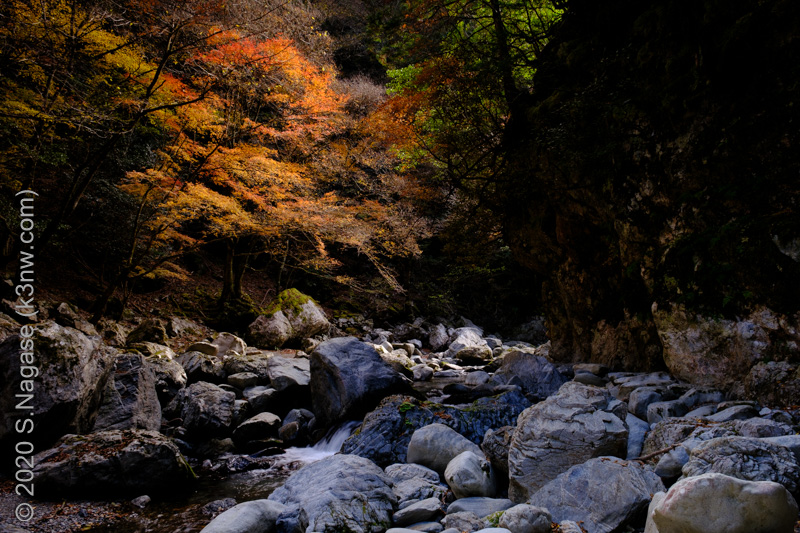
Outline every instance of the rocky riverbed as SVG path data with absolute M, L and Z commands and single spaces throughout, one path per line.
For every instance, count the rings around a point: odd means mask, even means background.
M 800 414 L 795 407 L 770 401 L 787 396 L 766 386 L 759 401 L 758 383 L 772 383 L 789 390 L 797 386 L 796 364 L 778 363 L 755 365 L 756 377 L 738 387 L 720 388 L 678 379 L 665 372 L 625 373 L 601 364 L 558 364 L 549 359 L 549 345 L 542 336 L 520 341 L 489 336 L 469 321 L 450 324 L 420 320 L 383 330 L 358 317 L 329 321 L 313 301 L 293 292 L 289 307 L 253 322 L 243 338 L 180 319 L 142 321 L 134 328 L 110 321 L 94 327 L 66 304 L 53 306 L 48 318 L 26 329 L 4 316 L 0 357 L 4 377 L 2 443 L 13 443 L 13 403 L 22 339 L 31 338 L 38 353 L 33 418 L 37 424 L 34 464 L 35 518 L 25 525 L 13 519 L 13 507 L 28 500 L 13 494 L 14 484 L 6 478 L 2 485 L 0 531 L 104 531 L 307 532 L 510 531 L 514 533 L 562 531 L 676 533 L 680 531 L 791 532 L 797 527 L 800 490 Z

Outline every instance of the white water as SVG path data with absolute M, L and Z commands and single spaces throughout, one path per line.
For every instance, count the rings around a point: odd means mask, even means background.
M 344 423 L 336 428 L 332 428 L 324 438 L 312 446 L 300 448 L 296 447 L 287 448 L 283 454 L 276 457 L 276 463 L 281 464 L 286 464 L 298 462 L 305 464 L 315 462 L 332 455 L 339 451 L 344 442 L 361 423 L 356 421 L 350 421 Z

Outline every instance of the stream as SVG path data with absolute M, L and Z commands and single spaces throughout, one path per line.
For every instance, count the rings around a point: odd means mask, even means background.
M 268 458 L 269 466 L 219 477 L 201 476 L 196 488 L 191 494 L 179 499 L 154 501 L 143 509 L 132 512 L 122 520 L 111 525 L 98 526 L 87 530 L 96 533 L 192 533 L 201 531 L 211 519 L 211 515 L 203 508 L 210 503 L 232 497 L 238 503 L 267 497 L 276 489 L 281 486 L 292 473 L 304 465 L 335 454 L 361 422 L 349 421 L 331 430 L 327 436 L 312 446 L 300 448 L 295 447 L 287 448 L 284 453 Z M 228 457 L 235 460 L 237 455 Z

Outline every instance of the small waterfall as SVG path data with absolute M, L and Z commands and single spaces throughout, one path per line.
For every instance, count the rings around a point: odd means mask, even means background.
M 300 448 L 296 447 L 287 448 L 283 454 L 276 457 L 278 464 L 286 464 L 298 462 L 305 463 L 311 463 L 332 455 L 339 451 L 344 442 L 361 423 L 357 421 L 349 421 L 331 429 L 324 438 L 312 446 Z

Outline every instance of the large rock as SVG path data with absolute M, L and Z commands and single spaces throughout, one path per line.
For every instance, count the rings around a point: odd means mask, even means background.
M 562 385 L 567 382 L 567 378 L 560 373 L 554 365 L 541 356 L 517 350 L 513 350 L 505 355 L 500 369 L 495 373 L 495 379 L 505 383 L 519 385 L 525 394 L 538 399 L 543 399 L 555 394 Z
M 401 509 L 396 512 L 393 517 L 393 521 L 396 526 L 409 526 L 416 523 L 437 520 L 441 518 L 444 514 L 442 507 L 442 502 L 437 498 L 433 497 L 418 501 Z
M 654 499 L 654 504 L 648 514 L 647 533 L 710 533 L 714 532 L 737 533 L 793 533 L 798 513 L 798 505 L 785 488 L 779 484 L 767 481 L 755 482 L 742 480 L 717 473 L 710 473 L 682 480 L 675 484 L 664 497 Z
M 87 433 L 94 424 L 106 384 L 111 372 L 117 351 L 104 345 L 99 337 L 90 337 L 75 329 L 61 326 L 49 320 L 40 324 L 22 326 L 18 334 L 10 336 L 0 344 L 0 412 L 3 422 L 0 426 L 0 440 L 14 433 L 14 422 L 19 413 L 30 413 L 37 429 L 32 436 L 36 444 L 48 446 L 65 433 Z
M 450 344 L 448 348 L 444 353 L 445 356 L 454 358 L 466 364 L 478 364 L 492 358 L 492 351 L 482 337 L 479 329 L 469 327 L 465 327 L 456 329 L 453 335 L 454 340 Z
M 514 426 L 504 426 L 500 428 L 487 430 L 480 447 L 494 468 L 505 476 L 508 476 L 508 452 L 515 428 Z
M 94 433 L 85 436 L 69 435 L 62 438 L 54 448 L 44 451 L 35 457 L 34 480 L 37 494 L 71 498 L 79 495 L 107 497 L 119 495 L 164 494 L 174 494 L 195 478 L 193 473 L 175 445 L 166 437 L 156 432 L 144 430 L 113 430 Z
M 217 384 L 224 383 L 226 376 L 222 360 L 216 356 L 207 354 L 199 351 L 189 351 L 178 356 L 176 359 L 184 369 L 186 373 L 188 383 L 202 382 L 208 382 Z
M 151 356 L 146 358 L 149 366 L 154 373 L 155 377 L 155 387 L 161 405 L 168 405 L 180 391 L 186 387 L 188 379 L 185 371 L 182 365 L 176 361 L 166 357 Z
M 479 497 L 494 497 L 497 491 L 497 484 L 491 464 L 484 458 L 482 453 L 477 454 L 472 451 L 464 451 L 456 456 L 448 463 L 444 473 L 444 479 L 453 492 L 456 498 Z
M 609 533 L 635 521 L 645 514 L 652 495 L 665 489 L 659 477 L 639 463 L 626 461 L 613 457 L 598 457 L 579 465 L 574 466 L 548 483 L 532 496 L 528 503 L 534 506 L 547 509 L 556 522 L 569 519 L 581 522 L 586 529 L 594 533 Z
M 446 425 L 438 423 L 433 423 L 414 431 L 409 443 L 406 458 L 408 462 L 420 464 L 440 473 L 444 473 L 449 463 L 462 452 L 469 451 L 481 456 L 483 455 L 480 447 Z
M 350 455 L 335 455 L 303 467 L 291 476 L 284 485 L 271 494 L 268 499 L 292 507 L 303 508 L 308 515 L 308 532 L 333 533 L 348 531 L 354 533 L 377 533 L 385 531 L 391 525 L 391 517 L 396 507 L 397 501 L 392 489 L 391 479 L 377 466 L 367 459 Z
M 483 518 L 507 509 L 515 505 L 510 500 L 503 498 L 477 497 L 467 497 L 458 499 L 450 504 L 447 509 L 447 513 L 451 514 L 463 512 L 469 512 Z
M 518 503 L 524 502 L 546 483 L 571 467 L 595 457 L 610 455 L 621 457 L 626 456 L 628 431 L 624 421 L 627 410 L 626 405 L 614 399 L 607 390 L 570 381 L 561 387 L 556 395 L 527 409 L 520 415 L 508 454 L 509 466 L 509 498 Z
M 664 360 L 671 373 L 678 378 L 696 385 L 713 387 L 725 391 L 742 382 L 756 363 L 766 357 L 776 355 L 786 348 L 786 339 L 800 340 L 797 329 L 779 318 L 773 312 L 762 308 L 754 311 L 743 320 L 730 320 L 689 315 L 683 311 L 675 309 L 669 312 L 657 312 L 654 316 L 664 348 Z
M 310 360 L 304 357 L 289 358 L 278 356 L 273 356 L 268 359 L 268 374 L 271 386 L 277 390 L 280 391 L 295 387 L 307 387 L 310 382 Z
M 231 333 L 221 332 L 214 340 L 211 344 L 217 348 L 217 354 L 221 357 L 228 355 L 236 356 L 245 354 L 247 349 L 245 341 Z
M 405 390 L 407 386 L 403 377 L 392 369 L 380 356 L 373 347 L 352 337 L 330 339 L 319 344 L 311 355 L 310 368 L 311 375 L 310 384 L 313 409 L 319 423 L 330 425 L 349 417 L 357 417 L 367 412 L 386 396 Z
M 548 510 L 525 504 L 519 504 L 506 510 L 499 519 L 498 525 L 507 529 L 515 533 L 551 533 L 551 528 L 552 517 Z
M 298 341 L 302 339 L 326 332 L 330 328 L 330 324 L 322 308 L 309 297 L 294 289 L 287 289 L 279 294 L 275 301 L 271 304 L 267 313 L 258 317 L 248 328 L 247 340 L 253 345 L 266 348 L 278 348 L 291 341 Z
M 764 405 L 780 407 L 795 404 L 800 396 L 800 365 L 782 361 L 771 361 L 766 363 L 761 362 L 752 367 L 743 382 L 743 397 L 752 400 L 757 400 Z
M 709 440 L 698 445 L 692 449 L 689 461 L 683 466 L 683 473 L 686 478 L 707 473 L 719 473 L 749 481 L 771 481 L 779 483 L 796 495 L 800 489 L 800 468 L 794 455 L 787 447 L 760 439 L 748 437 L 722 437 Z
M 438 473 L 421 465 L 411 463 L 409 464 L 394 464 L 385 468 L 385 472 L 391 479 L 393 483 L 393 490 L 398 499 L 399 508 L 404 508 L 407 503 L 432 498 L 443 499 L 448 489 L 440 483 Z
M 219 515 L 200 531 L 203 533 L 272 533 L 276 531 L 276 523 L 279 516 L 288 509 L 283 505 L 277 502 L 261 499 L 246 502 L 236 505 Z
M 518 416 L 530 403 L 517 391 L 512 391 L 490 398 L 481 398 L 466 408 L 423 402 L 410 397 L 394 396 L 387 398 L 373 411 L 366 416 L 360 430 L 345 441 L 341 451 L 366 457 L 382 466 L 406 462 L 409 443 L 416 430 L 434 423 L 445 424 L 474 443 L 480 443 L 487 430 L 515 424 Z
M 156 376 L 145 358 L 140 353 L 124 353 L 115 358 L 113 374 L 107 383 L 97 418 L 94 425 L 94 431 L 118 429 L 145 429 L 157 431 L 161 425 L 161 408 L 156 389 Z
M 171 418 L 177 416 L 182 419 L 182 424 L 192 436 L 199 438 L 207 437 L 228 436 L 235 420 L 235 393 L 224 390 L 216 385 L 205 382 L 197 382 L 180 391 L 173 401 L 165 410 L 165 414 Z

